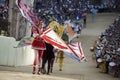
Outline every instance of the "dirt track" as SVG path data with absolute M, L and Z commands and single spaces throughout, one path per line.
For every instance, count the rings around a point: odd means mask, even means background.
M 102 14 L 97 14 L 95 17 L 95 22 L 92 22 L 91 17 L 91 15 L 88 15 L 87 18 L 87 27 L 83 29 L 83 30 L 79 38 L 80 39 L 76 39 L 73 41 L 79 41 L 81 42 L 84 53 L 88 60 L 88 62 L 85 62 L 79 63 L 71 59 L 70 57 L 66 56 L 65 59 L 63 69 L 63 71 L 59 71 L 58 64 L 59 63 L 55 63 L 53 73 L 49 75 L 33 75 L 31 74 L 32 70 L 32 68 L 31 66 L 17 67 L 6 67 L 0 66 L 0 80 L 120 80 L 120 78 L 115 78 L 111 75 L 109 74 L 99 73 L 99 69 L 96 68 L 96 66 L 95 59 L 94 61 L 91 57 L 92 52 L 90 52 L 90 48 L 93 44 L 93 43 L 98 37 L 101 33 L 102 32 L 113 22 L 116 17 L 118 17 L 118 14 L 112 13 L 100 13 Z

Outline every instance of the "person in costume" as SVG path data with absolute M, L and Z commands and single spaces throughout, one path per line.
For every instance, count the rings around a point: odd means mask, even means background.
M 59 71 L 62 71 L 63 67 L 64 55 L 64 51 L 60 50 L 59 49 L 57 54 L 59 66 Z M 62 38 L 65 43 L 68 44 L 69 39 L 67 34 L 65 33 L 63 33 Z
M 59 50 L 57 54 L 59 65 L 59 71 L 62 71 L 64 58 L 64 52 L 61 50 Z
M 33 64 L 33 74 L 35 74 L 36 72 L 36 67 L 38 64 L 38 72 L 37 73 L 40 74 L 41 72 L 41 66 L 42 56 L 44 52 L 45 49 L 46 51 L 46 47 L 43 39 L 41 38 L 40 37 L 40 36 L 42 33 L 44 29 L 43 30 L 42 23 L 44 22 L 41 21 L 40 20 L 37 28 L 33 28 L 32 31 L 32 35 L 34 38 L 33 42 L 32 43 L 32 49 L 34 49 L 34 51 L 35 55 L 33 56 L 35 56 Z
M 56 56 L 57 52 L 57 49 L 55 48 L 53 48 L 53 51 L 54 55 L 53 53 L 54 57 L 52 57 L 50 65 L 50 71 L 52 74 L 53 70 L 54 62 L 57 55 Z M 57 59 L 56 60 L 57 62 Z
M 45 74 L 46 72 L 46 67 L 45 69 L 46 62 L 48 62 L 47 69 L 47 73 L 49 76 L 50 72 L 51 62 L 52 60 L 55 56 L 53 51 L 54 47 L 50 44 L 46 42 L 45 43 L 46 47 L 46 51 L 45 49 L 43 56 L 42 57 L 42 73 Z
M 87 17 L 87 11 L 85 11 L 82 13 L 83 23 L 84 29 L 86 27 Z

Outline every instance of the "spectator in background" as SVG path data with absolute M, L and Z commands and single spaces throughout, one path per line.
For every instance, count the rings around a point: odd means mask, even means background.
M 93 7 L 91 10 L 92 16 L 92 22 L 96 21 L 95 20 L 95 15 L 96 15 L 98 10 Z
M 83 27 L 85 28 L 86 27 L 87 15 L 87 11 L 86 10 L 82 12 L 84 13 L 82 15 L 83 21 Z
M 101 50 L 99 46 L 98 50 L 95 55 L 96 57 L 96 59 L 97 64 L 96 68 L 99 68 L 99 63 L 101 63 L 97 61 L 99 58 L 100 60 L 101 53 L 102 55 Z
M 101 72 L 110 73 L 114 74 L 114 77 L 119 77 L 120 73 L 119 75 L 120 71 L 119 72 L 120 67 L 120 42 L 119 44 L 120 40 L 120 25 L 119 27 L 120 23 L 120 18 L 117 18 L 112 25 L 110 25 L 108 29 L 106 29 L 104 33 L 103 32 L 99 38 L 99 41 L 97 42 L 99 42 L 97 46 L 97 47 L 101 46 L 101 50 L 102 54 L 100 56 L 101 61 L 100 66 Z
M 106 55 L 105 53 L 105 60 L 106 64 L 105 62 L 106 69 L 105 73 L 109 73 L 109 66 L 110 58 L 111 58 L 110 54 L 105 51 Z

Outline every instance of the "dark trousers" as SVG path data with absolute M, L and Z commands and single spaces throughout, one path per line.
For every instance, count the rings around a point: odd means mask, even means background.
M 86 27 L 86 19 L 87 18 L 83 19 L 83 26 Z
M 42 59 L 42 72 L 45 73 L 46 73 L 46 69 L 45 66 L 47 61 L 48 61 L 47 70 L 47 74 L 49 74 L 50 70 L 51 59 Z
M 109 61 L 106 61 L 106 73 L 110 72 L 109 71 Z
M 99 62 L 98 64 L 97 59 L 99 59 L 99 57 L 96 57 L 96 61 L 97 65 L 96 68 L 99 68 Z

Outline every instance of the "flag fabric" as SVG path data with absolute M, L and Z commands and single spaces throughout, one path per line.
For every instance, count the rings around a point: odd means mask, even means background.
M 69 35 L 69 37 L 72 37 L 74 35 L 74 31 L 73 30 L 71 27 L 72 26 L 67 25 L 66 28 L 67 31 Z
M 18 42 L 16 46 L 13 47 L 15 48 L 22 47 L 26 46 L 31 45 L 33 41 L 33 37 L 25 37 L 23 38 Z
M 72 28 L 72 27 L 68 25 L 67 24 L 66 29 L 68 33 L 69 38 L 69 42 L 75 38 L 76 37 L 81 35 L 76 33 L 75 33 Z
M 48 28 L 52 28 L 58 35 L 60 37 L 62 37 L 64 30 L 64 26 L 61 26 L 58 22 L 54 21 L 50 22 L 50 24 L 48 26 Z
M 45 31 L 40 35 L 42 39 L 43 39 L 47 42 L 51 44 L 55 47 L 60 49 L 65 50 L 67 49 L 67 47 L 64 41 L 56 34 L 52 28 L 50 28 Z
M 76 53 L 80 60 L 81 61 L 85 61 L 86 59 L 86 57 L 84 55 L 83 50 L 81 46 L 81 42 L 76 42 L 72 43 L 68 45 L 71 50 Z
M 63 51 L 73 59 L 79 62 L 81 61 L 82 58 L 83 58 L 83 56 L 84 55 L 83 52 L 82 53 L 79 52 L 79 53 L 75 53 L 79 51 L 74 51 L 74 49 L 71 48 L 74 47 L 74 46 L 69 46 L 52 30 L 52 28 L 47 29 L 45 32 L 42 33 L 41 38 L 44 39 L 47 42 L 54 46 L 54 47 Z M 78 47 L 78 46 L 75 46 L 75 47 Z M 75 49 L 76 50 L 76 48 Z M 82 49 L 82 48 L 80 50 Z M 80 48 L 80 47 L 79 47 Z M 82 55 L 81 55 L 82 54 Z
M 37 26 L 39 22 L 39 20 L 37 16 L 33 10 L 27 5 L 22 2 L 21 0 L 16 0 L 16 5 L 17 5 L 19 9 L 22 14 L 22 16 L 28 20 L 33 26 L 37 28 Z

